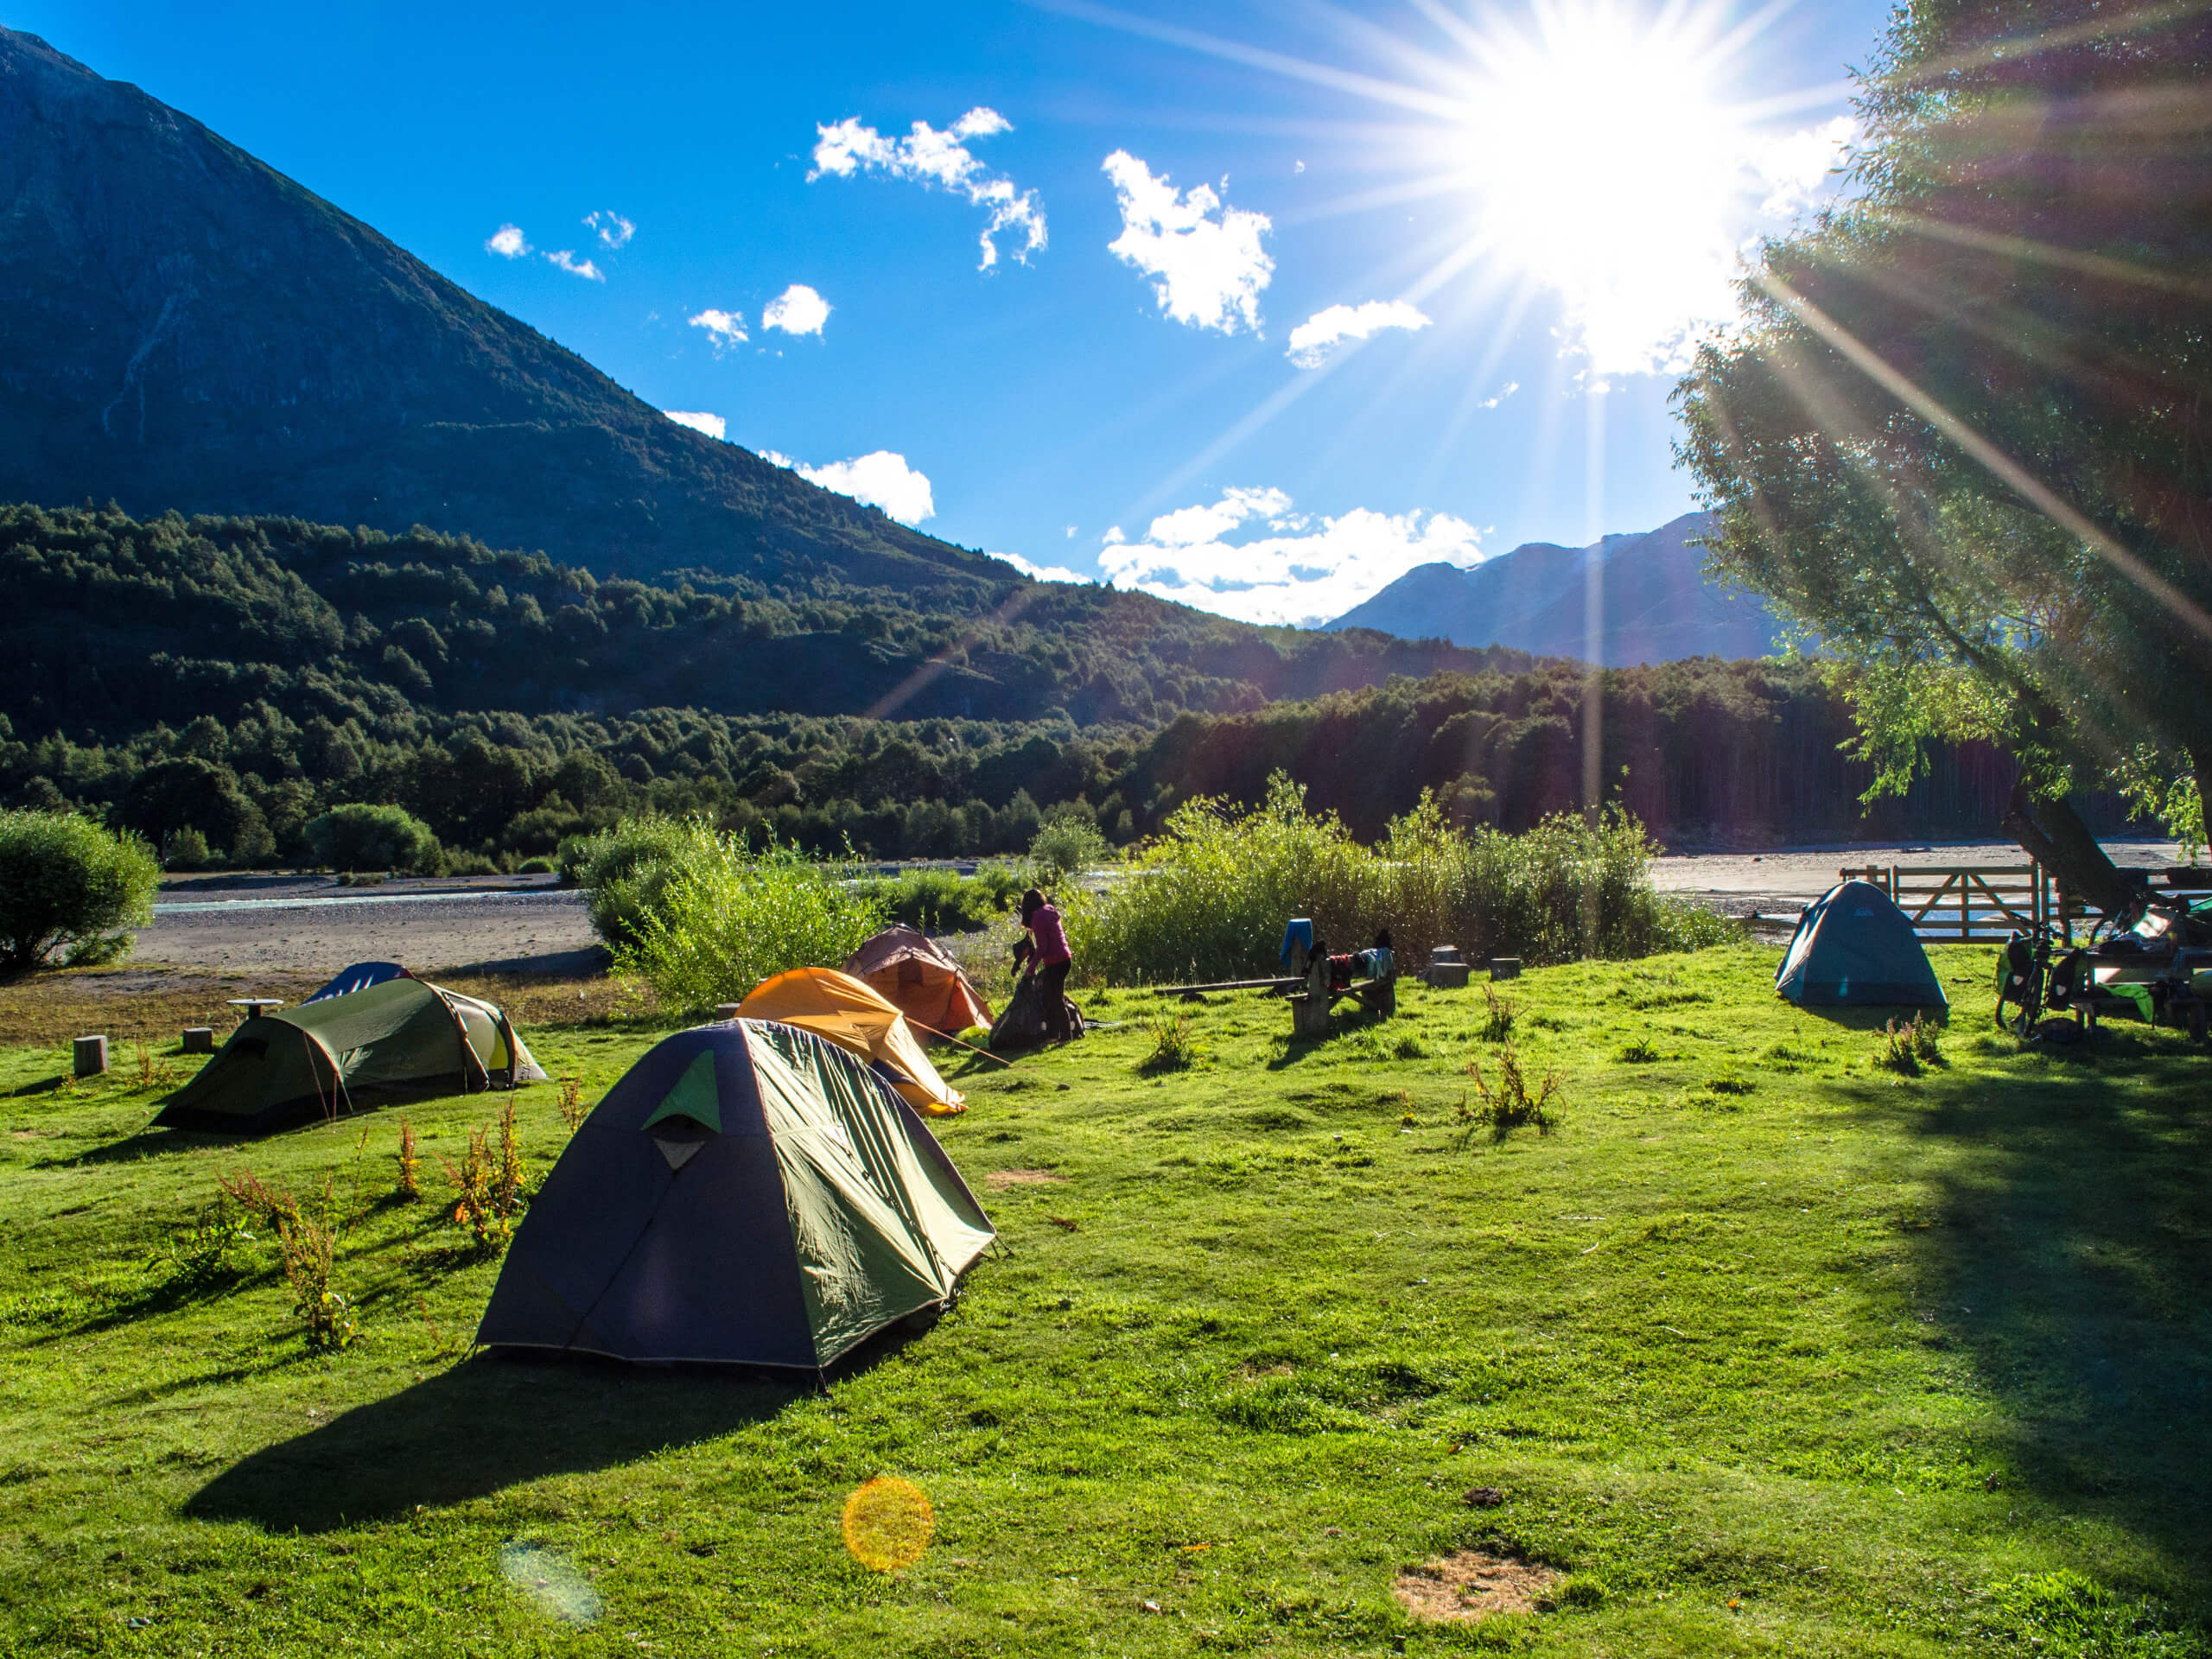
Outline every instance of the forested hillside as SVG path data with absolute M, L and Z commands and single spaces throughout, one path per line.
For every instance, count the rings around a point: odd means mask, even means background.
M 1111 778 L 1147 733 L 1185 708 L 1223 712 L 1452 664 L 1474 670 L 1527 665 L 1520 654 L 1247 626 L 1136 594 L 1006 579 L 980 617 L 951 617 L 894 589 L 698 575 L 667 588 L 615 579 L 427 531 L 397 537 L 280 519 L 134 519 L 118 510 L 0 508 L 0 790 L 12 801 L 96 806 L 155 838 L 193 827 L 217 850 L 251 861 L 296 852 L 298 825 L 321 806 L 353 798 L 407 804 L 454 844 L 496 855 L 549 851 L 557 836 L 634 804 L 711 811 L 740 823 L 766 816 L 813 845 L 855 841 L 883 853 L 959 853 L 1025 844 L 1039 804 L 1084 797 L 1109 832 L 1135 833 Z
M 1932 745 L 1928 772 L 1905 797 L 1860 805 L 1875 771 L 1844 752 L 1854 732 L 1847 709 L 1808 665 L 1700 658 L 1601 674 L 1598 772 L 1605 800 L 1618 803 L 1673 843 L 1759 843 L 1871 836 L 1991 836 L 2017 771 L 2012 761 L 1986 744 Z M 1588 677 L 1582 666 L 1552 659 L 1522 670 L 1439 676 L 1224 716 L 1181 715 L 1138 752 L 1120 784 L 1126 798 L 1150 804 L 1207 794 L 1257 802 L 1271 771 L 1281 768 L 1308 786 L 1310 806 L 1338 812 L 1361 836 L 1373 836 L 1432 788 L 1459 819 L 1519 830 L 1585 803 Z M 2102 827 L 2117 829 L 2124 816 L 2111 798 L 2083 802 Z
M 703 575 L 671 588 L 615 580 L 427 532 L 397 538 L 275 519 L 133 519 L 118 511 L 0 508 L 0 799 L 89 808 L 161 841 L 186 828 L 241 863 L 299 856 L 301 825 L 327 805 L 354 800 L 404 804 L 456 849 L 512 862 L 630 809 L 697 811 L 816 846 L 895 855 L 969 855 L 1023 847 L 1043 811 L 1065 804 L 1127 841 L 1195 793 L 1255 801 L 1279 766 L 1367 834 L 1433 786 L 1465 817 L 1520 827 L 1581 800 L 1586 671 L 1573 664 L 1342 633 L 1254 629 L 1135 595 L 1011 581 L 993 613 L 963 626 L 896 594 L 820 582 L 810 592 Z M 1601 772 L 1608 790 L 1666 838 L 1990 831 L 2011 775 L 1986 748 L 1939 749 L 1930 779 L 1862 823 L 1857 798 L 1872 777 L 1837 751 L 1850 730 L 1845 712 L 1805 671 L 1707 659 L 1605 674 Z

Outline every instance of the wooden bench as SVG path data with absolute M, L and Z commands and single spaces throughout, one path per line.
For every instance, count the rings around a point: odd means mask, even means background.
M 1398 976 L 1394 973 L 1382 979 L 1359 982 L 1333 992 L 1322 988 L 1286 997 L 1292 1008 L 1294 1036 L 1303 1037 L 1326 1037 L 1333 1030 L 1332 1012 L 1336 1003 L 1347 998 L 1357 1000 L 1371 1014 L 1380 1018 L 1394 1018 L 1397 1011 L 1395 988 Z

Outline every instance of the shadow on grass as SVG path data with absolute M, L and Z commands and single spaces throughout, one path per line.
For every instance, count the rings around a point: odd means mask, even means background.
M 185 1514 L 199 1519 L 249 1521 L 266 1531 L 318 1533 L 461 1503 L 547 1476 L 590 1471 L 625 1464 L 667 1448 L 722 1435 L 772 1417 L 812 1386 L 703 1369 L 662 1370 L 583 1359 L 531 1361 L 481 1358 L 463 1363 L 382 1400 L 356 1408 L 308 1434 L 260 1450 L 218 1476 L 186 1503 Z
M 2212 1393 L 2212 1231 L 2202 1192 L 2212 1130 L 2212 1058 L 2114 1033 L 2087 1058 L 2051 1056 L 2022 1076 L 1933 1074 L 1912 1088 L 1910 1130 L 1955 1153 L 1919 1173 L 1934 1194 L 1929 1206 L 1898 1217 L 1928 1341 L 1963 1351 L 2009 1418 L 2012 1478 L 2076 1516 L 2101 1515 L 2190 1560 L 2212 1553 L 2212 1444 L 2201 1427 Z
M 817 1389 L 812 1378 L 734 1367 L 629 1365 L 594 1357 L 481 1357 L 460 1363 L 386 1398 L 359 1407 L 308 1434 L 256 1452 L 210 1481 L 183 1506 L 193 1519 L 247 1521 L 269 1532 L 319 1533 L 466 1502 L 549 1476 L 599 1471 L 767 1421 Z M 830 1384 L 871 1369 L 917 1338 L 920 1333 L 895 1325 L 840 1362 L 830 1372 Z

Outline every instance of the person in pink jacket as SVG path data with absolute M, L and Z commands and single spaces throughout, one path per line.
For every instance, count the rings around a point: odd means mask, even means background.
M 1041 999 L 1046 1040 L 1064 1043 L 1072 1038 L 1066 1014 L 1065 988 L 1072 961 L 1060 911 L 1038 889 L 1033 887 L 1022 893 L 1020 912 L 1036 976 L 1038 994 Z

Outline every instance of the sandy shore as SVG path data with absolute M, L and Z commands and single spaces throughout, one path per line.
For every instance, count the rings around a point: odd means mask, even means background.
M 353 961 L 390 959 L 420 971 L 591 972 L 606 960 L 589 929 L 582 894 L 553 887 L 549 878 L 520 878 L 498 883 L 468 880 L 402 880 L 369 887 L 340 887 L 327 876 L 255 876 L 165 882 L 152 925 L 140 933 L 130 963 L 230 972 L 330 973 Z
M 1856 873 L 1871 865 L 1910 868 L 1978 866 L 2026 868 L 2030 861 L 2022 849 L 2010 841 L 1897 844 L 1844 843 L 1777 849 L 1761 853 L 1737 853 L 1669 856 L 1656 861 L 1654 880 L 1660 890 L 1694 897 L 1730 915 L 1795 918 L 1802 906 L 1835 884 L 1846 868 Z M 2178 850 L 2174 842 L 2143 840 L 2106 842 L 2107 852 L 2122 867 L 2162 867 L 2177 861 Z

